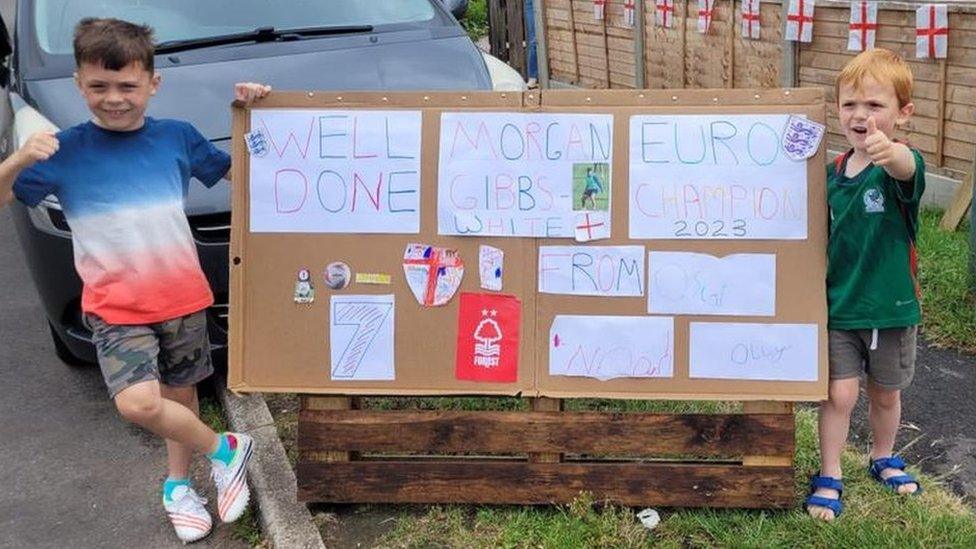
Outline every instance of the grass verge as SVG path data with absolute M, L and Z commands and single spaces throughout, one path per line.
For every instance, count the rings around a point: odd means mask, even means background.
M 919 475 L 926 490 L 918 497 L 900 498 L 873 482 L 866 473 L 866 456 L 850 447 L 843 456 L 846 473 L 845 513 L 836 523 L 820 523 L 809 518 L 799 506 L 807 490 L 807 479 L 818 467 L 815 409 L 808 407 L 797 410 L 794 490 L 798 507 L 781 511 L 689 509 L 661 509 L 662 523 L 653 531 L 646 530 L 635 517 L 639 509 L 600 504 L 584 493 L 571 505 L 534 507 L 525 506 L 403 505 L 318 506 L 314 508 L 326 546 L 425 547 L 765 547 L 976 547 L 976 514 L 931 476 Z M 585 410 L 698 412 L 719 413 L 739 410 L 739 403 L 715 402 L 677 402 L 595 399 L 565 400 L 567 409 Z M 470 409 L 523 409 L 522 400 L 490 398 L 369 398 L 364 405 L 370 408 Z M 274 416 L 298 408 L 296 395 L 266 395 Z M 296 441 L 283 435 L 283 441 L 290 454 Z
M 957 231 L 949 233 L 937 228 L 943 212 L 934 208 L 921 211 L 918 239 L 919 261 L 919 280 L 922 292 L 923 318 L 922 329 L 927 341 L 937 347 L 958 349 L 970 353 L 976 353 L 976 297 L 971 290 L 969 266 L 969 226 L 967 220 Z

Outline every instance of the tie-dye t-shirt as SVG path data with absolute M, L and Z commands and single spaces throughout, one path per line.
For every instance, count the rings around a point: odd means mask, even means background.
M 184 200 L 192 175 L 209 187 L 217 183 L 229 168 L 231 159 L 186 122 L 147 118 L 142 128 L 127 132 L 109 131 L 89 122 L 58 132 L 59 151 L 48 160 L 23 171 L 14 184 L 14 194 L 26 205 L 35 206 L 49 194 L 57 196 L 72 232 L 75 266 L 83 284 L 82 309 L 112 324 L 147 324 L 172 319 L 209 307 L 213 302 L 212 292 L 200 266 L 195 244 L 184 210 Z

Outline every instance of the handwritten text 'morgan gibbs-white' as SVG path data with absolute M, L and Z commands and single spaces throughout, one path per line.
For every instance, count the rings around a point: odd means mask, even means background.
M 581 198 L 574 195 L 574 180 L 582 181 L 587 168 L 602 165 L 609 167 L 612 161 L 613 136 L 611 115 L 591 114 L 486 112 L 442 113 L 441 119 L 438 188 L 438 228 L 440 234 L 494 236 L 573 237 L 575 218 L 574 206 Z

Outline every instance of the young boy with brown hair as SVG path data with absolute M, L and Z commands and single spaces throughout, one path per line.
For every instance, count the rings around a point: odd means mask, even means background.
M 857 55 L 839 74 L 836 86 L 840 126 L 852 148 L 828 167 L 827 188 L 830 217 L 827 278 L 830 380 L 828 400 L 820 405 L 819 424 L 822 469 L 811 480 L 811 494 L 806 501 L 807 512 L 819 519 L 832 520 L 841 514 L 842 475 L 840 458 L 848 436 L 851 415 L 859 396 L 861 374 L 867 375 L 866 390 L 869 401 L 869 421 L 873 436 L 869 467 L 872 478 L 900 495 L 920 492 L 920 483 L 905 471 L 905 462 L 892 455 L 901 412 L 900 392 L 910 384 L 914 374 L 917 325 L 921 322 L 915 247 L 919 202 L 925 187 L 924 162 L 919 152 L 892 138 L 897 127 L 906 123 L 915 110 L 911 98 L 913 79 L 909 68 L 899 56 L 885 49 L 872 49 Z
M 37 133 L 0 165 L 0 207 L 11 201 L 11 193 L 28 206 L 36 206 L 46 195 L 56 195 L 71 228 L 76 268 L 83 283 L 82 308 L 90 324 L 102 374 L 119 412 L 126 419 L 166 439 L 169 475 L 163 486 L 163 503 L 178 537 L 185 542 L 199 540 L 211 531 L 211 517 L 189 482 L 189 468 L 194 451 L 209 456 L 217 492 L 217 513 L 225 523 L 238 519 L 248 504 L 249 492 L 244 474 L 253 448 L 250 436 L 233 433 L 217 434 L 199 419 L 195 385 L 213 372 L 204 310 L 213 303 L 212 292 L 202 271 L 182 203 L 192 176 L 211 187 L 228 173 L 231 159 L 186 122 L 145 117 L 147 105 L 161 83 L 154 69 L 153 29 L 117 19 L 83 19 L 75 29 L 76 83 L 91 112 L 92 120 L 56 133 Z M 246 103 L 267 94 L 270 88 L 251 83 L 236 84 L 235 98 Z

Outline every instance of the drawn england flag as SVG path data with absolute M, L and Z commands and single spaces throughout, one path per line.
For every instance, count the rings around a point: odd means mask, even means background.
M 813 19 L 815 0 L 790 0 L 788 11 L 785 34 L 784 38 L 791 41 L 812 42 Z
M 877 5 L 875 2 L 863 1 L 856 1 L 851 4 L 849 31 L 849 37 L 847 49 L 851 51 L 864 51 L 868 49 L 874 48 L 876 33 L 878 27 L 877 22 Z
M 948 25 L 947 20 L 947 6 L 943 4 L 926 4 L 916 10 L 916 58 L 946 58 L 947 52 Z

